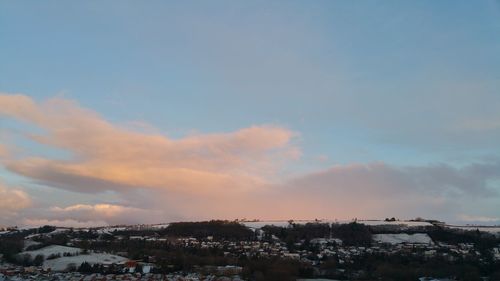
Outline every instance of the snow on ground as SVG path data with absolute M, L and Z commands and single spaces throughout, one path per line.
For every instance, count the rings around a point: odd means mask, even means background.
M 27 239 L 29 240 L 24 240 L 24 248 L 22 249 L 25 249 L 29 247 L 34 245 L 38 245 L 42 243 L 31 240 Z
M 82 250 L 79 248 L 71 247 L 56 245 L 52 245 L 37 250 L 31 251 L 26 251 L 19 254 L 23 255 L 26 254 L 30 254 L 33 258 L 37 255 L 42 255 L 46 258 L 51 255 L 55 255 L 60 254 L 62 257 L 64 253 L 79 254 Z
M 128 260 L 127 258 L 115 255 L 103 253 L 98 253 L 92 252 L 92 253 L 73 256 L 63 257 L 50 260 L 45 260 L 43 266 L 45 268 L 50 268 L 54 271 L 64 271 L 69 265 L 80 266 L 84 262 L 91 264 L 110 264 L 114 263 L 117 264 L 122 263 Z
M 168 227 L 171 224 L 167 223 L 163 223 L 165 224 L 159 224 L 151 225 L 151 228 L 154 229 L 160 229 Z
M 259 229 L 267 225 L 271 225 L 281 227 L 285 227 L 289 225 L 288 221 L 258 221 L 254 222 L 243 222 L 241 223 L 247 227 L 255 229 Z
M 42 234 L 32 234 L 28 235 L 24 238 L 26 239 L 30 239 L 35 238 L 40 236 Z
M 48 233 L 50 235 L 62 233 L 68 232 L 71 230 L 68 228 L 57 228 L 53 231 Z
M 105 229 L 97 229 L 96 233 L 97 232 L 99 234 L 111 234 L 111 232 L 109 230 Z
M 57 234 L 68 232 L 71 230 L 67 228 L 56 228 L 56 229 L 50 232 L 46 233 L 39 233 L 31 234 L 26 236 L 25 239 L 30 239 L 43 236 L 51 236 Z
M 409 227 L 426 226 L 432 226 L 432 224 L 428 222 L 420 221 L 394 221 L 374 220 L 359 220 L 356 222 L 363 224 L 371 226 L 386 225 L 404 225 Z
M 89 252 L 88 254 L 82 254 L 82 249 L 74 247 L 61 246 L 57 245 L 52 245 L 33 251 L 25 251 L 19 255 L 30 254 L 33 259 L 37 255 L 42 255 L 46 258 L 43 264 L 43 268 L 50 268 L 54 271 L 63 271 L 71 264 L 77 267 L 83 262 L 87 262 L 91 264 L 97 263 L 102 264 L 122 263 L 128 260 L 127 258 L 115 255 L 104 253 Z M 51 255 L 56 255 L 61 254 L 61 257 L 53 259 L 46 259 Z M 64 256 L 64 253 L 70 253 L 75 256 Z
M 123 231 L 129 229 L 128 227 L 124 226 L 112 226 L 108 227 L 103 227 L 89 229 L 94 230 L 99 234 L 113 234 L 113 232 L 118 231 Z M 87 229 L 81 229 L 81 231 L 90 231 Z
M 488 232 L 494 234 L 500 235 L 500 226 L 462 226 L 446 225 L 446 227 L 455 229 L 459 229 L 471 231 L 475 231 L 478 230 L 484 232 Z
M 115 231 L 123 231 L 127 229 L 127 227 L 103 227 L 105 228 L 101 228 L 97 229 L 97 233 L 102 234 L 111 234 Z
M 421 244 L 433 244 L 433 242 L 431 238 L 425 233 L 405 234 L 407 233 L 400 233 L 396 234 L 375 234 L 372 236 L 373 238 L 376 242 L 392 244 L 394 244 L 392 245 L 404 243 Z

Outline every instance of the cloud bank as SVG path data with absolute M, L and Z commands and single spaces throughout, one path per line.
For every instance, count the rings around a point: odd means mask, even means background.
M 289 194 L 290 198 L 301 198 L 297 200 L 289 200 L 300 209 L 297 213 L 309 214 L 309 217 L 319 214 L 331 214 L 335 217 L 381 218 L 389 215 L 399 217 L 413 218 L 419 216 L 436 217 L 450 219 L 455 219 L 458 212 L 484 211 L 488 206 L 498 214 L 495 205 L 499 197 L 500 161 L 472 164 L 459 168 L 444 164 L 424 166 L 417 166 L 399 167 L 381 163 L 342 165 L 332 167 L 319 172 L 312 173 L 289 181 L 281 189 L 284 194 Z M 481 208 L 473 210 L 477 203 L 483 204 Z
M 300 219 L 322 218 L 331 219 L 399 217 L 408 218 L 419 216 L 451 220 L 472 220 L 493 222 L 500 214 L 497 206 L 500 189 L 500 160 L 492 159 L 459 167 L 447 164 L 439 164 L 401 167 L 381 162 L 339 165 L 298 176 L 282 177 L 280 171 L 302 155 L 296 143 L 297 133 L 282 127 L 265 125 L 247 127 L 232 132 L 212 134 L 197 134 L 175 139 L 159 133 L 144 133 L 108 122 L 95 112 L 81 107 L 76 102 L 63 98 L 55 98 L 42 102 L 35 101 L 28 96 L 3 94 L 0 98 L 0 114 L 29 125 L 22 133 L 23 138 L 42 146 L 65 152 L 41 155 L 25 147 L 22 154 L 12 152 L 8 144 L 0 146 L 1 159 L 6 170 L 32 180 L 33 187 L 70 191 L 77 203 L 60 202 L 41 196 L 33 199 L 39 204 L 36 210 L 32 209 L 30 196 L 24 191 L 0 186 L 0 214 L 22 214 L 24 224 L 32 225 L 48 224 L 59 225 L 84 226 L 109 224 L 166 222 L 174 220 L 223 218 Z M 79 194 L 97 194 L 92 202 L 79 202 Z M 110 193 L 114 196 L 112 202 L 105 199 Z

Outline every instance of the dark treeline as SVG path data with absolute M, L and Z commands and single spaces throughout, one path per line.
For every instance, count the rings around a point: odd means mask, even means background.
M 345 245 L 352 246 L 370 246 L 372 241 L 370 227 L 363 224 L 359 224 L 355 222 L 347 224 L 332 224 L 332 236 L 341 239 Z
M 309 223 L 305 224 L 290 224 L 289 227 L 282 227 L 271 225 L 264 226 L 262 229 L 269 239 L 271 235 L 274 235 L 282 240 L 287 242 L 291 241 L 296 242 L 302 240 L 309 240 L 315 238 L 328 238 L 331 232 L 331 226 L 327 223 Z
M 230 221 L 212 220 L 213 221 L 195 222 L 182 222 L 172 223 L 167 227 L 161 230 L 160 234 L 169 236 L 188 237 L 193 237 L 201 239 L 210 236 L 217 240 L 250 240 L 254 239 L 254 232 L 244 225 L 237 222 Z
M 477 249 L 483 253 L 489 249 L 496 246 L 500 245 L 500 237 L 496 237 L 495 235 L 489 233 L 481 232 L 478 230 L 469 230 L 451 229 L 447 229 L 436 227 L 426 232 L 435 241 L 443 242 L 448 244 L 469 243 L 473 243 Z
M 265 226 L 262 228 L 265 232 L 268 239 L 270 235 L 274 235 L 289 244 L 295 243 L 304 240 L 309 240 L 315 238 L 337 238 L 342 240 L 345 245 L 360 246 L 369 246 L 372 240 L 370 228 L 365 225 L 354 222 L 347 224 L 310 223 L 304 224 L 291 224 L 287 227 L 269 226 Z
M 288 243 L 295 243 L 304 240 L 309 240 L 315 238 L 340 238 L 346 246 L 370 246 L 372 242 L 372 234 L 385 233 L 405 233 L 409 234 L 420 233 L 426 233 L 436 242 L 441 242 L 454 245 L 461 243 L 473 243 L 477 250 L 484 251 L 500 244 L 500 237 L 487 233 L 476 230 L 469 230 L 453 229 L 444 227 L 436 226 L 415 227 L 403 229 L 392 226 L 369 226 L 359 223 L 353 222 L 346 224 L 331 224 L 323 223 L 291 224 L 286 227 L 282 227 L 270 225 L 261 228 L 265 231 L 267 240 L 273 235 Z
M 24 243 L 23 236 L 17 235 L 11 235 L 7 236 L 2 236 L 0 239 L 0 254 L 3 254 L 4 259 L 10 262 L 12 262 L 16 261 L 15 256 L 23 250 Z
M 113 231 L 113 235 L 120 235 L 128 237 L 133 236 L 153 236 L 186 237 L 193 237 L 199 239 L 206 239 L 209 235 L 215 240 L 251 240 L 255 239 L 255 235 L 253 231 L 248 228 L 244 225 L 234 221 L 216 220 L 210 220 L 212 221 L 192 222 L 178 222 L 169 224 L 166 228 L 156 229 L 146 229 L 134 230 L 130 229 Z M 96 238 L 98 235 L 102 240 L 104 235 L 95 233 Z M 110 235 L 109 239 L 112 239 L 112 235 Z
M 19 258 L 15 256 L 22 251 L 24 247 L 24 238 L 29 235 L 34 234 L 41 233 L 48 233 L 54 231 L 56 228 L 52 226 L 44 226 L 32 229 L 20 230 L 5 234 L 0 237 L 0 254 L 3 254 L 4 259 L 10 262 L 19 262 Z M 23 264 L 25 259 L 27 264 L 34 262 L 30 261 L 26 258 L 23 260 Z M 40 258 L 36 259 L 36 264 L 40 263 Z

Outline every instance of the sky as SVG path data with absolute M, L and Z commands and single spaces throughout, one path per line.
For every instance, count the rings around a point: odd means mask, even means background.
M 370 219 L 422 217 L 456 223 L 500 224 L 500 1 L 217 1 L 1 1 L 0 6 L 0 225 L 43 225 L 86 226 L 215 219 Z

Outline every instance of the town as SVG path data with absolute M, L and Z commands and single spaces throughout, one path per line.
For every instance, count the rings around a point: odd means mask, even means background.
M 450 226 L 438 221 L 421 219 L 405 220 L 388 218 L 384 220 L 322 221 L 277 221 L 269 222 L 238 220 L 234 221 L 181 222 L 153 225 L 141 225 L 86 228 L 66 228 L 47 226 L 36 228 L 9 228 L 0 231 L 0 281 L 21 280 L 62 280 L 85 281 L 125 280 L 312 280 L 320 278 L 328 280 L 500 280 L 500 227 Z

